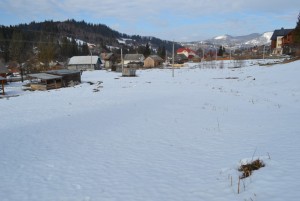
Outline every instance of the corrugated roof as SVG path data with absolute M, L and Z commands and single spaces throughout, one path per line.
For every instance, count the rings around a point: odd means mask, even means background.
M 290 33 L 290 32 L 294 30 L 295 29 L 288 29 L 280 28 L 282 29 L 275 30 L 271 38 L 271 40 L 277 40 L 277 37 L 280 36 L 285 36 Z
M 60 70 L 55 70 L 47 71 L 47 73 L 59 75 L 64 75 L 73 74 L 80 73 L 80 71 L 76 70 L 62 69 Z
M 142 54 L 126 54 L 124 58 L 124 60 L 136 60 L 137 61 L 144 60 L 144 55 Z
M 60 79 L 63 77 L 61 76 L 55 75 L 44 73 L 39 73 L 35 74 L 28 74 L 29 77 L 37 79 L 45 80 Z
M 68 65 L 85 65 L 93 63 L 91 64 L 97 64 L 99 57 L 97 56 L 75 56 L 71 58 Z

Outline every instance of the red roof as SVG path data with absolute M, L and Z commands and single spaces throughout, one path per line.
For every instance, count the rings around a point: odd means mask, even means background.
M 179 48 L 177 51 L 177 53 L 183 53 L 185 51 L 189 53 L 189 56 L 191 54 L 195 54 L 197 53 L 189 48 Z

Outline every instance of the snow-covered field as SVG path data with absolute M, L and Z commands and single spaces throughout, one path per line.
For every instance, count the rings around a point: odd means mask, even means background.
M 0 99 L 0 201 L 7 201 L 203 201 L 257 201 L 299 201 L 300 194 L 300 60 L 292 63 L 263 67 L 255 65 L 242 68 L 202 69 L 189 63 L 190 68 L 176 69 L 174 78 L 171 69 L 138 70 L 137 77 L 122 77 L 116 73 L 104 71 L 84 72 L 82 77 L 83 83 L 74 87 L 41 92 L 20 91 L 20 83 L 12 83 L 6 87 L 7 96 L 20 95 L 16 97 L 5 97 Z M 251 161 L 257 158 L 262 159 L 267 166 L 253 172 L 252 176 L 241 181 L 238 195 L 238 178 L 241 173 L 237 171 L 241 162 Z

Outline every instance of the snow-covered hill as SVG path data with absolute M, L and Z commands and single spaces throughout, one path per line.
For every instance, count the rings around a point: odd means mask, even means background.
M 255 33 L 247 35 L 242 36 L 238 36 L 224 35 L 214 37 L 214 38 L 202 41 L 190 42 L 185 43 L 181 43 L 181 45 L 185 46 L 196 47 L 206 44 L 215 46 L 219 46 L 221 45 L 230 47 L 235 48 L 245 47 L 254 46 L 270 45 L 271 42 L 270 39 L 273 33 L 274 32 L 266 32 L 262 34 Z
M 225 35 L 214 37 L 213 39 L 207 40 L 206 41 L 214 44 L 223 45 L 229 45 L 227 46 L 237 45 L 241 46 L 246 45 L 259 45 L 257 46 L 263 45 L 270 44 L 270 39 L 273 33 L 274 32 L 265 32 L 267 33 L 259 34 L 256 33 L 243 36 L 235 36 Z
M 265 32 L 265 33 L 258 37 L 248 41 L 243 44 L 250 45 L 255 45 L 259 46 L 264 45 L 270 45 L 271 41 L 272 40 L 270 40 L 273 34 L 273 32 Z
M 136 201 L 229 201 L 261 201 L 298 201 L 300 196 L 299 186 L 300 182 L 300 128 L 299 124 L 300 114 L 300 61 L 292 63 L 265 67 L 256 65 L 256 61 L 242 61 L 244 68 L 226 68 L 235 62 L 220 61 L 207 63 L 208 68 L 198 68 L 204 64 L 189 63 L 185 68 L 175 70 L 175 77 L 172 77 L 172 69 L 160 69 L 138 70 L 137 77 L 121 77 L 119 73 L 104 71 L 83 72 L 81 84 L 73 87 L 47 91 L 21 91 L 22 83 L 8 83 L 6 87 L 7 97 L 0 96 L 0 194 L 0 201 Z M 263 160 L 266 166 L 254 172 L 251 177 L 240 181 L 240 193 L 238 193 L 239 167 L 243 162 L 252 161 L 258 158 Z M 212 66 L 226 66 L 220 70 Z

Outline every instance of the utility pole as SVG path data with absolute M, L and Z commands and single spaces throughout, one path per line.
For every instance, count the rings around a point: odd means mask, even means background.
M 121 47 L 121 59 L 122 73 L 123 73 L 124 64 L 123 59 L 123 52 Z
M 90 51 L 91 55 L 91 70 L 92 68 L 92 51 Z
M 173 44 L 172 57 L 172 77 L 174 77 L 174 41 L 173 39 Z

